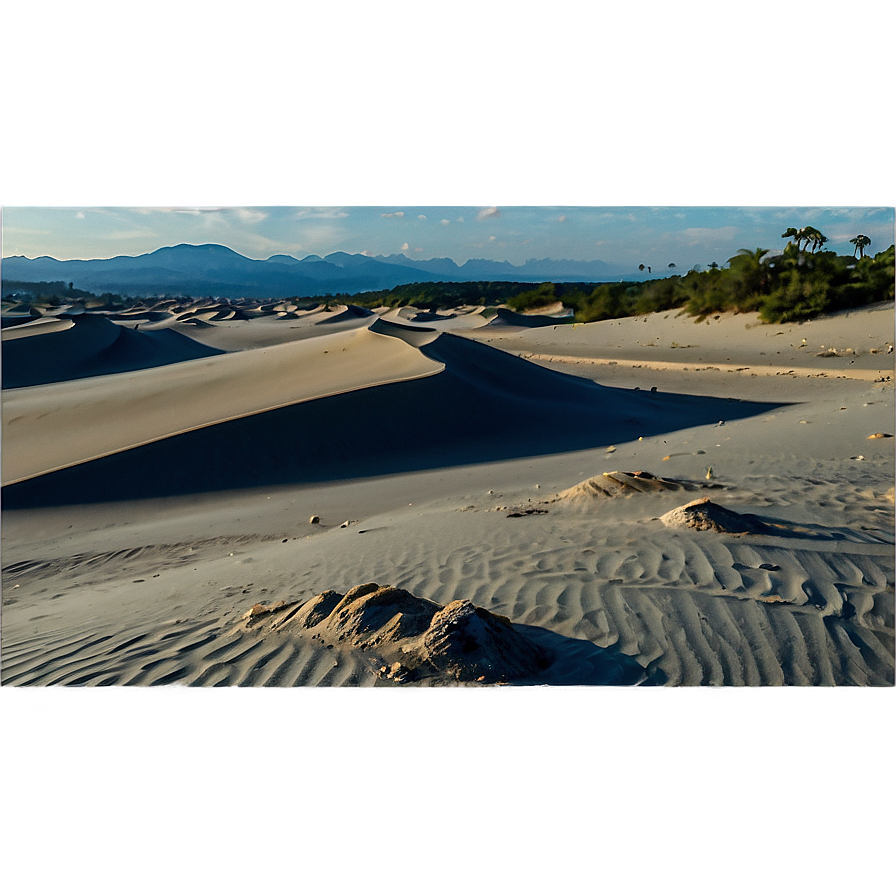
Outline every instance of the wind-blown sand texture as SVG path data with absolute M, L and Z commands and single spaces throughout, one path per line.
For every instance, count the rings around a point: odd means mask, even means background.
M 760 325 L 754 315 L 725 315 L 699 323 L 673 313 L 577 326 L 548 315 L 483 317 L 481 307 L 431 315 L 410 309 L 373 314 L 348 306 L 204 302 L 186 306 L 167 300 L 134 310 L 45 308 L 4 321 L 2 683 L 7 684 L 118 684 L 422 686 L 457 681 L 459 676 L 411 675 L 386 637 L 376 652 L 321 618 L 314 626 L 251 624 L 250 608 L 282 605 L 270 622 L 332 589 L 341 598 L 360 582 L 389 583 L 402 599 L 376 631 L 400 634 L 410 606 L 464 608 L 499 616 L 550 662 L 524 675 L 459 677 L 465 683 L 733 685 L 892 685 L 894 673 L 894 439 L 868 437 L 893 432 L 893 307 L 883 306 L 798 325 Z M 708 524 L 693 526 L 693 501 Z

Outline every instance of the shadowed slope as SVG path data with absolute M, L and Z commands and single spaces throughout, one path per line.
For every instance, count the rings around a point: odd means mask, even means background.
M 340 480 L 589 449 L 601 445 L 769 411 L 774 405 L 692 396 L 650 393 L 603 387 L 590 381 L 547 370 L 499 350 L 444 333 L 419 349 L 428 357 L 447 365 L 442 372 L 416 380 L 395 382 L 308 401 L 198 429 L 9 486 L 2 493 L 7 507 L 89 502 L 303 482 Z
M 70 318 L 75 325 L 61 331 L 38 333 L 32 336 L 4 341 L 2 355 L 2 388 L 16 388 L 150 368 L 220 354 L 220 350 L 198 343 L 186 336 L 169 330 L 141 332 L 120 326 L 99 315 L 81 314 Z

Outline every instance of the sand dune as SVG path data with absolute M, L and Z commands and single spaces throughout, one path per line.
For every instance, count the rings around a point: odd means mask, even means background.
M 483 306 L 458 308 L 455 312 L 438 313 L 420 312 L 415 309 L 403 308 L 397 308 L 387 309 L 379 314 L 382 321 L 408 325 L 420 326 L 441 331 L 457 331 L 473 329 L 484 327 L 488 322 L 482 314 Z
M 9 506 L 62 501 L 107 500 L 279 483 L 352 478 L 585 449 L 715 421 L 723 416 L 734 419 L 771 410 L 775 405 L 607 389 L 590 381 L 549 370 L 455 335 L 415 330 L 377 320 L 372 328 L 95 381 L 87 389 L 73 385 L 10 392 L 3 408 L 13 447 L 3 459 L 6 484 L 56 470 L 61 471 L 5 491 Z M 69 434 L 64 444 L 47 437 L 59 426 Z M 101 432 L 87 422 L 101 413 L 106 421 Z M 184 458 L 202 458 L 202 464 L 183 465 Z M 213 405 L 206 398 L 208 388 L 218 396 Z
M 176 335 L 217 354 L 131 371 L 4 389 L 2 684 L 431 686 L 382 673 L 366 653 L 343 642 L 243 624 L 252 605 L 303 604 L 329 587 L 342 595 L 359 582 L 387 582 L 440 608 L 464 600 L 511 621 L 513 628 L 554 658 L 540 684 L 783 685 L 892 685 L 894 680 L 894 440 L 871 435 L 893 432 L 892 305 L 799 325 L 764 327 L 748 314 L 699 323 L 664 315 L 597 324 L 445 332 L 456 318 L 413 322 L 405 315 L 337 319 L 342 312 L 254 305 L 263 317 L 176 324 L 155 332 L 129 331 L 96 314 L 78 315 L 64 331 L 45 318 L 4 330 L 4 371 L 92 369 L 122 339 Z M 752 527 L 746 532 L 667 527 L 662 518 L 701 493 Z M 64 337 L 80 350 L 54 355 L 45 341 Z M 517 355 L 572 359 L 536 364 Z M 217 314 L 212 302 L 195 302 L 193 308 Z M 136 358 L 136 343 L 121 343 L 128 358 Z
M 521 330 L 551 326 L 555 326 L 566 323 L 570 320 L 568 315 L 528 314 L 518 313 L 506 308 L 498 308 L 496 313 L 487 324 L 489 330 L 512 328 L 516 330 Z
M 316 398 L 437 373 L 440 367 L 401 343 L 365 330 L 357 333 L 332 334 L 313 341 L 290 343 L 265 349 L 228 354 L 165 367 L 27 389 L 11 389 L 5 393 L 3 407 L 4 438 L 3 475 L 4 485 L 196 428 Z M 53 435 L 60 432 L 67 434 L 63 441 Z
M 63 319 L 52 317 L 33 318 L 29 317 L 25 320 L 12 326 L 6 327 L 2 330 L 2 342 L 21 338 L 58 332 L 72 328 L 75 324 L 72 319 Z
M 49 332 L 38 326 L 29 326 L 27 337 L 3 344 L 3 389 L 9 389 L 100 376 L 181 362 L 214 355 L 217 351 L 171 331 L 141 332 L 117 325 L 101 316 L 82 314 L 69 320 L 71 327 L 51 327 Z

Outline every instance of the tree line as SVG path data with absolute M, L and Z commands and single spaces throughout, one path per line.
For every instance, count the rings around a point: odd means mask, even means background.
M 584 321 L 679 308 L 698 318 L 725 311 L 756 312 L 766 322 L 783 322 L 808 319 L 825 313 L 894 299 L 894 245 L 872 257 L 865 252 L 872 240 L 862 233 L 849 240 L 854 246 L 853 256 L 822 249 L 829 239 L 814 226 L 799 228 L 789 227 L 781 236 L 788 241 L 780 255 L 771 256 L 768 248 L 741 249 L 727 261 L 727 269 L 713 263 L 706 272 L 695 268 L 686 274 L 640 284 L 605 284 L 593 291 L 577 312 Z

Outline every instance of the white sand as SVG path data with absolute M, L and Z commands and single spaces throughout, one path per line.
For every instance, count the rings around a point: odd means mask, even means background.
M 324 421 L 316 436 L 333 458 L 326 481 L 303 479 L 300 464 L 289 481 L 199 492 L 165 491 L 166 469 L 129 467 L 129 451 L 105 458 L 116 475 L 155 476 L 161 491 L 113 503 L 61 504 L 7 506 L 3 522 L 3 683 L 379 685 L 374 657 L 325 647 L 302 637 L 260 638 L 237 625 L 243 612 L 258 601 L 294 600 L 368 581 L 395 585 L 442 605 L 464 597 L 531 630 L 557 654 L 546 682 L 596 685 L 604 651 L 636 659 L 654 684 L 893 684 L 893 439 L 866 436 L 893 432 L 893 306 L 804 324 L 766 327 L 747 314 L 699 324 L 672 316 L 508 332 L 470 327 L 465 334 L 518 354 L 556 359 L 527 365 L 439 334 L 455 318 L 418 325 L 394 313 L 387 316 L 404 328 L 359 327 L 281 342 L 274 328 L 296 320 L 218 322 L 209 341 L 229 354 L 128 373 L 4 391 L 4 483 L 70 465 L 62 491 L 89 470 L 79 462 L 155 439 L 139 463 L 177 464 L 198 474 L 225 463 L 239 433 L 213 425 L 220 420 L 257 421 L 238 438 L 292 441 L 303 420 Z M 778 526 L 762 536 L 668 529 L 658 518 L 695 495 L 660 491 L 604 500 L 548 503 L 548 513 L 509 519 L 505 508 L 534 506 L 583 480 L 609 470 L 641 470 L 713 485 L 712 501 Z M 206 432 L 201 455 L 179 456 L 171 432 Z M 547 368 L 615 387 L 593 392 L 593 417 L 588 416 L 589 391 Z M 276 453 L 271 444 L 254 445 L 260 475 Z M 818 359 L 822 344 L 845 355 Z M 581 440 L 569 435 L 577 418 L 584 424 Z M 284 418 L 262 412 L 292 406 Z M 398 466 L 376 465 L 394 455 Z

